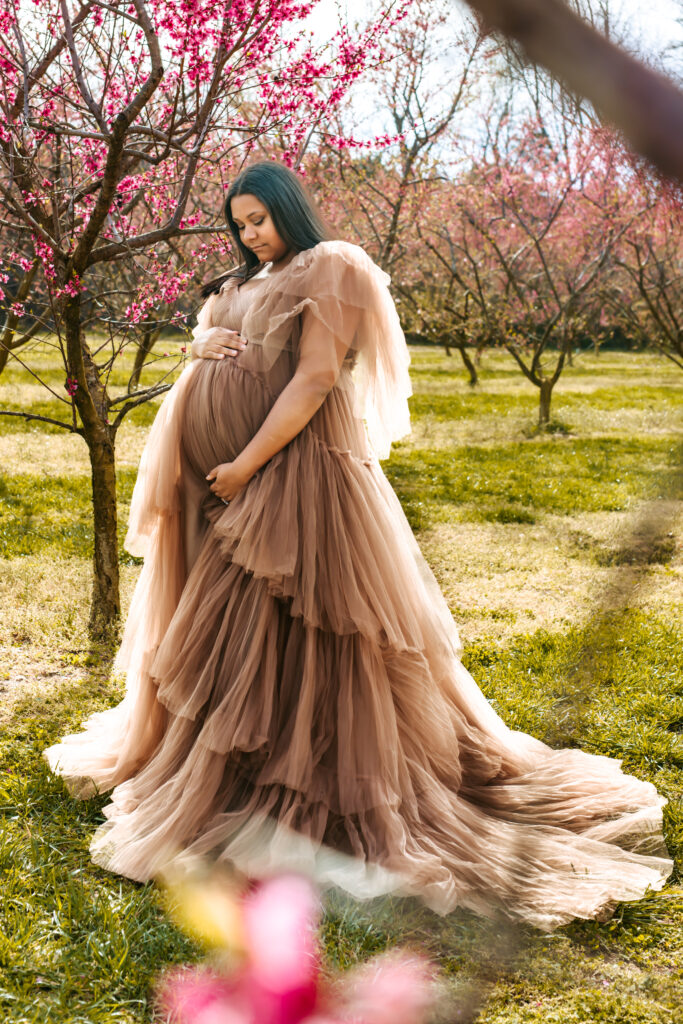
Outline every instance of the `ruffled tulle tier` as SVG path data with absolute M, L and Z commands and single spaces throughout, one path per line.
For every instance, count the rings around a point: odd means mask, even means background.
M 116 790 L 92 849 L 97 864 L 142 881 L 162 870 L 177 851 L 226 858 L 250 875 L 289 861 L 300 867 L 308 865 L 322 882 L 343 886 L 359 897 L 390 891 L 419 894 L 440 913 L 463 905 L 484 913 L 518 914 L 541 928 L 552 928 L 576 916 L 591 917 L 614 901 L 638 898 L 648 886 L 661 887 L 671 863 L 653 852 L 660 843 L 661 800 L 652 786 L 622 773 L 617 761 L 576 750 L 554 751 L 524 735 L 511 733 L 507 747 L 472 722 L 463 696 L 475 685 L 461 663 L 453 662 L 450 687 L 436 687 L 427 659 L 413 651 L 379 646 L 359 632 L 335 636 L 292 614 L 291 602 L 269 594 L 268 582 L 237 565 L 216 559 L 213 526 L 152 671 L 161 682 L 157 696 L 170 715 L 163 745 L 144 770 Z M 346 855 L 337 861 L 324 854 L 331 849 Z M 612 843 L 640 844 L 637 853 Z M 357 858 L 367 869 L 349 866 Z

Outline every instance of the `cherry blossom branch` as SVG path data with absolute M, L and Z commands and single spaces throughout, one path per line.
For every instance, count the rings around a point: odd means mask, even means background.
M 41 80 L 52 63 L 67 46 L 66 36 L 60 36 L 43 58 L 31 71 L 27 70 L 25 75 L 29 91 L 31 86 Z M 78 13 L 71 21 L 72 28 L 76 28 L 88 15 L 91 11 L 93 6 L 92 0 L 88 0 L 81 8 Z M 12 120 L 18 116 L 23 104 L 23 89 L 17 92 L 17 96 L 13 105 L 10 109 L 8 120 Z
M 85 103 L 99 125 L 104 136 L 108 138 L 109 134 L 100 103 L 96 103 L 85 82 L 80 61 L 74 39 L 73 28 L 65 0 L 60 0 L 60 8 L 64 25 L 64 31 L 77 85 Z
M 110 404 L 110 408 L 115 406 L 118 402 L 125 401 L 125 404 L 121 407 L 116 416 L 112 425 L 115 431 L 129 411 L 169 391 L 172 386 L 171 382 L 165 384 L 159 384 L 140 392 L 136 392 L 118 399 L 114 399 Z
M 174 228 L 172 223 L 161 228 L 128 239 L 124 242 L 112 243 L 100 246 L 92 250 L 89 260 L 89 266 L 97 262 L 110 261 L 126 253 L 145 248 L 160 241 L 167 241 L 170 237 L 178 238 L 191 235 L 213 234 L 224 233 L 226 229 L 222 226 L 200 226 L 181 229 Z

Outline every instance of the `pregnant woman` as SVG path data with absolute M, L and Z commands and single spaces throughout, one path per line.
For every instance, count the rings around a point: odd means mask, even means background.
M 175 856 L 211 855 L 252 875 L 294 864 L 362 898 L 388 891 L 416 893 L 441 914 L 461 905 L 489 915 L 501 912 L 549 930 L 576 917 L 606 916 L 616 903 L 662 887 L 672 868 L 661 839 L 662 799 L 651 784 L 622 773 L 619 761 L 573 749 L 557 750 L 502 723 L 458 658 L 461 650 L 454 622 L 380 465 L 393 440 L 408 433 L 408 353 L 383 272 L 355 245 L 326 239 L 320 220 L 295 175 L 278 164 L 255 164 L 237 177 L 226 198 L 226 218 L 244 263 L 206 288 L 190 362 L 166 397 L 148 437 L 133 497 L 126 547 L 145 558 L 115 666 L 127 673 L 126 699 L 45 753 L 76 796 L 114 790 L 90 849 L 96 864 L 134 879 L 149 880 Z

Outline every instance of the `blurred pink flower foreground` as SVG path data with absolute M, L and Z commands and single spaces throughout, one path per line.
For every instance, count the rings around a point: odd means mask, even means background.
M 321 956 L 317 934 L 321 903 L 309 881 L 301 876 L 287 875 L 265 881 L 241 898 L 221 885 L 186 885 L 176 889 L 180 920 L 209 943 L 223 949 L 230 957 L 220 970 L 201 968 L 171 973 L 162 980 L 159 992 L 160 1007 L 166 1019 L 174 1024 L 422 1024 L 434 999 L 434 984 L 427 961 L 413 954 L 390 954 L 378 957 L 331 982 L 321 976 Z

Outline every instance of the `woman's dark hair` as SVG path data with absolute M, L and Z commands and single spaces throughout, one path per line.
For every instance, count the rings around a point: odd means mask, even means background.
M 241 284 L 257 273 L 261 266 L 257 256 L 242 243 L 237 226 L 232 216 L 230 204 L 234 197 L 247 194 L 254 195 L 266 208 L 278 233 L 289 249 L 297 253 L 313 247 L 330 236 L 313 200 L 297 176 L 283 164 L 272 162 L 257 162 L 240 173 L 230 187 L 225 200 L 224 213 L 236 246 L 243 259 L 241 266 L 205 284 L 202 289 L 202 298 L 217 292 L 224 281 L 231 277 L 238 277 Z

